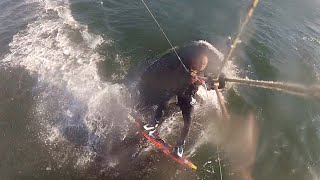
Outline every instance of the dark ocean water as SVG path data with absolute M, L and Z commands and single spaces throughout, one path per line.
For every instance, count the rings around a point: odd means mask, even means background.
M 316 101 L 283 93 L 232 84 L 224 92 L 228 109 L 232 115 L 232 130 L 228 132 L 221 132 L 215 111 L 217 104 L 213 93 L 209 92 L 210 97 L 207 104 L 202 106 L 197 105 L 191 133 L 186 144 L 187 154 L 194 163 L 198 165 L 199 170 L 194 172 L 179 166 L 144 142 L 136 135 L 133 125 L 126 117 L 130 107 L 124 86 L 114 82 L 124 77 L 147 59 L 171 48 L 140 1 L 118 0 L 55 0 L 0 0 L 0 179 L 175 179 L 220 179 L 217 145 L 224 144 L 218 153 L 221 158 L 223 179 L 245 179 L 242 169 L 248 169 L 254 180 L 274 180 L 315 180 L 320 178 L 320 104 Z M 246 28 L 242 37 L 242 42 L 236 51 L 232 64 L 227 67 L 225 71 L 230 76 L 263 80 L 286 81 L 307 85 L 320 84 L 320 2 L 316 0 L 263 0 L 259 5 L 251 21 Z M 182 45 L 188 42 L 201 39 L 209 41 L 223 53 L 227 51 L 228 37 L 236 34 L 247 10 L 249 0 L 204 0 L 200 1 L 186 0 L 162 0 L 158 1 L 146 1 L 174 45 Z M 173 142 L 179 131 L 181 120 L 179 113 L 169 117 L 160 132 L 169 142 Z M 257 141 L 244 140 L 247 135 Z M 246 121 L 251 114 L 254 120 Z M 226 133 L 228 138 L 223 138 Z

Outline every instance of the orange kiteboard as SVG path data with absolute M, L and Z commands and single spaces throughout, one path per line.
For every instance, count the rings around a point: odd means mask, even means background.
M 191 161 L 187 159 L 187 157 L 183 155 L 183 157 L 181 158 L 177 156 L 177 155 L 173 153 L 174 147 L 167 143 L 158 136 L 157 135 L 156 139 L 152 137 L 143 129 L 143 125 L 142 121 L 137 118 L 133 118 L 132 116 L 129 116 L 129 119 L 133 120 L 140 130 L 140 133 L 148 140 L 158 149 L 175 161 L 180 164 L 189 168 L 196 170 L 197 168 Z

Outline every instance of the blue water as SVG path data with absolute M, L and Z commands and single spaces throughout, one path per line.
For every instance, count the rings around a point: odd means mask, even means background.
M 228 139 L 223 139 L 213 109 L 215 103 L 196 108 L 191 133 L 186 145 L 187 152 L 191 159 L 200 169 L 195 172 L 189 171 L 171 161 L 140 140 L 135 134 L 131 124 L 125 119 L 128 108 L 125 87 L 116 83 L 148 58 L 159 54 L 171 48 L 140 1 L 90 0 L 77 1 L 73 0 L 42 1 L 2 0 L 0 4 L 0 98 L 0 179 L 197 179 L 220 179 L 217 148 L 217 142 L 224 141 L 225 146 L 218 152 L 222 159 L 222 171 L 224 179 L 247 179 L 240 167 L 247 167 L 253 179 L 261 180 L 268 179 L 291 179 L 304 180 L 320 179 L 320 158 L 320 109 L 319 102 L 309 99 L 272 91 L 259 89 L 233 84 L 224 92 L 228 109 L 232 116 L 233 125 Z M 265 80 L 293 82 L 309 86 L 320 82 L 320 2 L 316 0 L 301 1 L 297 0 L 265 0 L 260 2 L 252 19 L 247 26 L 241 38 L 242 42 L 237 49 L 233 58 L 233 66 L 226 68 L 227 74 L 238 77 Z M 222 52 L 226 53 L 228 49 L 228 38 L 236 35 L 245 16 L 249 0 L 221 0 L 185 1 L 162 0 L 160 1 L 146 1 L 174 45 L 182 45 L 193 40 L 203 39 L 209 41 Z M 181 124 L 180 114 L 168 118 L 161 132 L 168 141 L 173 142 Z M 257 140 L 256 146 L 242 143 L 241 138 L 251 129 L 241 129 L 246 123 L 247 117 L 253 113 L 257 123 L 254 136 Z

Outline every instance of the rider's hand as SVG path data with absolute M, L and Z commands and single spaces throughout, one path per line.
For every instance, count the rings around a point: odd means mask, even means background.
M 222 89 L 225 88 L 226 80 L 225 82 L 226 77 L 224 73 L 221 73 L 219 76 L 218 80 L 219 84 L 218 89 Z
M 215 86 L 214 81 L 214 80 L 212 76 L 208 76 L 206 80 L 206 81 L 207 90 L 213 90 L 214 88 L 214 84 Z

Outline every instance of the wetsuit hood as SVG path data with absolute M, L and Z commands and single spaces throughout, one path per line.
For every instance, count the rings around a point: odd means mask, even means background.
M 195 69 L 193 68 L 197 66 L 197 63 L 202 63 L 198 60 L 204 55 L 208 57 L 208 63 L 206 69 L 205 67 L 205 71 L 208 73 L 215 73 L 219 67 L 223 59 L 223 54 L 217 50 L 214 46 L 206 41 L 200 40 L 198 41 L 194 41 L 178 49 L 178 53 L 184 61 L 185 64 L 188 69 Z M 198 70 L 200 69 L 196 69 L 194 70 Z

